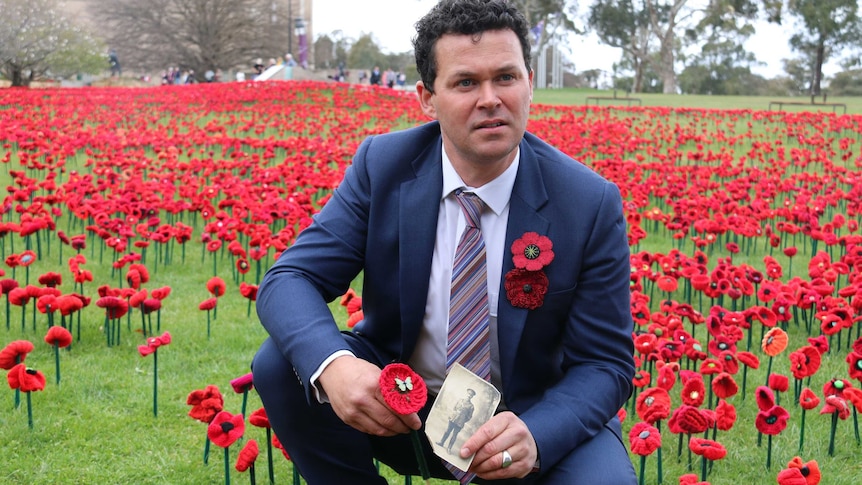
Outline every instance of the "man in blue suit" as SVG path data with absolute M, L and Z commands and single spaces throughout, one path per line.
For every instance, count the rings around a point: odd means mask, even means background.
M 507 0 L 443 0 L 416 24 L 415 53 L 420 78 L 416 88 L 422 111 L 434 121 L 408 130 L 369 137 L 360 146 L 338 189 L 323 209 L 263 277 L 257 297 L 258 315 L 270 335 L 253 360 L 254 382 L 274 430 L 303 476 L 312 484 L 384 484 L 373 463 L 375 458 L 404 474 L 419 474 L 407 432 L 420 429 L 446 374 L 447 331 L 453 254 L 465 221 L 454 195 L 464 189 L 482 199 L 481 230 L 486 245 L 491 366 L 490 380 L 502 393 L 501 409 L 457 450 L 463 459 L 475 454 L 470 470 L 478 483 L 635 484 L 635 474 L 622 439 L 616 414 L 631 393 L 633 372 L 629 281 L 630 265 L 625 223 L 618 187 L 526 131 L 532 94 L 528 23 Z M 386 405 L 377 386 L 381 367 L 395 361 L 407 363 L 426 380 L 432 397 L 421 412 L 401 417 Z M 326 304 L 343 294 L 361 273 L 364 319 L 350 332 L 341 332 Z M 554 257 L 529 270 L 515 270 L 519 250 L 552 252 Z M 453 478 L 425 441 L 426 457 L 434 477 Z

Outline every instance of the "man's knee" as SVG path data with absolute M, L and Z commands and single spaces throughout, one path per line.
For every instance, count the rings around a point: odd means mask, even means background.
M 633 485 L 637 483 L 637 478 L 625 444 L 622 440 L 619 422 L 615 417 L 593 438 L 577 447 L 543 478 L 538 482 L 544 485 L 567 485 L 578 484 L 601 485 Z
M 265 396 L 270 389 L 277 389 L 284 392 L 286 386 L 294 381 L 299 382 L 292 365 L 285 359 L 271 339 L 266 339 L 255 355 L 252 361 L 253 384 L 260 395 Z

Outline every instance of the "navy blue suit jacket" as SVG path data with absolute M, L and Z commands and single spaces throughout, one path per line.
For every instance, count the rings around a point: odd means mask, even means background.
M 527 424 L 538 445 L 543 468 L 552 466 L 580 443 L 593 436 L 613 417 L 631 393 L 633 372 L 629 278 L 629 251 L 619 189 L 613 184 L 527 132 L 520 144 L 520 164 L 511 196 L 502 274 L 514 268 L 509 248 L 514 240 L 531 231 L 552 239 L 555 259 L 544 269 L 549 280 L 548 292 L 540 308 L 529 310 L 512 306 L 501 283 L 497 320 L 502 391 L 507 406 Z M 351 282 L 364 270 L 362 291 L 364 318 L 353 330 L 384 362 L 407 361 L 413 352 L 424 315 L 442 186 L 441 137 L 439 125 L 433 122 L 408 130 L 369 137 L 360 146 L 342 182 L 326 205 L 265 275 L 258 291 L 257 308 L 261 321 L 304 384 L 327 356 L 348 348 L 326 303 L 344 294 Z

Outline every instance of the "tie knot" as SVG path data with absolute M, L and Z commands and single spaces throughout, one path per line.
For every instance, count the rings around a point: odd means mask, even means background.
M 478 228 L 480 225 L 480 219 L 481 213 L 485 205 L 481 198 L 474 193 L 462 191 L 459 190 L 456 194 L 456 199 L 461 207 L 467 221 L 467 225 Z

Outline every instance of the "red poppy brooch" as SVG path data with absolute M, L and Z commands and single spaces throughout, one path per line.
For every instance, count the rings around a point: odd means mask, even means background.
M 515 267 L 505 275 L 505 288 L 508 299 L 513 306 L 532 310 L 541 306 L 548 289 L 548 279 L 543 270 L 554 259 L 553 245 L 551 240 L 534 232 L 527 232 L 520 238 L 514 241 L 511 247 Z

